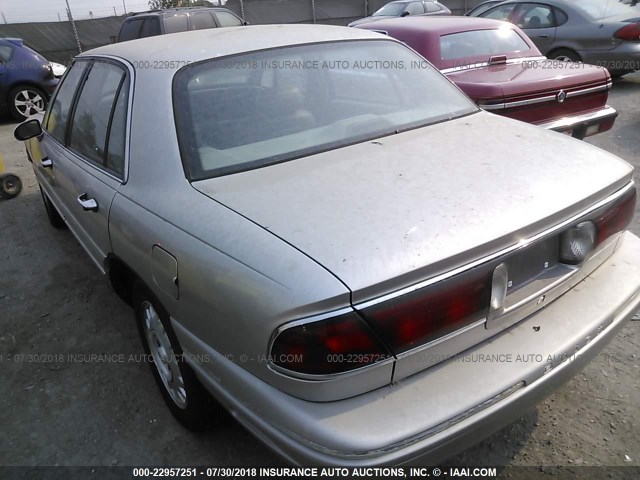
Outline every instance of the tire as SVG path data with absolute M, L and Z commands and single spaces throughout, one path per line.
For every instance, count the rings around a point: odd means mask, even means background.
M 67 226 L 64 220 L 46 194 L 43 191 L 41 186 L 40 191 L 42 198 L 49 222 L 55 229 L 61 230 L 67 228 Z
M 565 49 L 561 48 L 553 51 L 546 56 L 550 59 L 565 61 L 580 62 L 582 61 L 581 57 L 574 51 L 569 49 Z
M 183 352 L 171 326 L 167 312 L 153 294 L 140 282 L 136 281 L 133 288 L 133 304 L 136 320 L 143 345 L 155 380 L 168 407 L 176 419 L 189 430 L 198 432 L 205 430 L 211 425 L 215 412 L 221 408 L 204 389 L 193 371 L 184 360 Z
M 15 197 L 21 192 L 22 188 L 22 183 L 19 177 L 15 175 L 11 174 L 0 175 L 0 196 L 6 199 L 10 199 Z
M 23 121 L 35 113 L 43 113 L 47 107 L 48 99 L 45 93 L 38 88 L 30 85 L 22 85 L 12 89 L 9 94 L 8 99 L 8 105 L 11 113 L 14 118 L 19 121 Z

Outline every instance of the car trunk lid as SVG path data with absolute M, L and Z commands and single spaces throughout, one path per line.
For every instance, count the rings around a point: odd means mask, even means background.
M 463 265 L 517 242 L 583 209 L 629 182 L 632 170 L 628 164 L 591 146 L 527 125 L 483 113 L 479 113 L 454 120 L 262 168 L 192 183 L 195 188 L 268 230 L 328 269 L 351 290 L 354 304 L 395 291 Z M 490 138 L 501 138 L 500 142 L 491 142 Z M 554 148 L 545 148 L 550 140 Z
M 491 112 L 535 124 L 545 123 L 561 118 L 589 112 L 604 108 L 611 85 L 610 77 L 605 69 L 579 63 L 567 62 L 557 62 L 553 60 L 526 60 L 521 62 L 490 66 L 482 68 L 464 69 L 448 72 L 447 76 L 484 109 Z

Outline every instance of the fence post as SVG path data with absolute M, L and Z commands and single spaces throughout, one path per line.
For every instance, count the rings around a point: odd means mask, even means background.
M 240 0 L 241 12 L 241 16 L 243 21 L 246 21 L 245 14 L 244 5 L 244 1 L 242 0 Z
M 67 10 L 67 14 L 72 27 L 76 42 L 78 47 L 79 53 L 82 53 L 82 49 L 81 45 L 77 31 L 72 15 L 71 10 L 69 6 L 68 0 L 64 0 L 66 1 Z
M 312 14 L 313 25 L 314 24 L 316 24 L 316 15 L 315 4 L 315 0 L 311 0 Z

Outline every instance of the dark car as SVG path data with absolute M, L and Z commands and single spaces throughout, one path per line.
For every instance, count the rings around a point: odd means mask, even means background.
M 581 138 L 610 130 L 618 113 L 606 104 L 611 83 L 610 75 L 605 68 L 589 65 L 559 62 L 545 59 L 530 39 L 515 25 L 505 22 L 480 18 L 450 16 L 446 17 L 418 17 L 407 19 L 391 19 L 357 27 L 376 31 L 398 39 L 414 49 L 432 63 L 482 108 L 492 112 Z
M 451 15 L 451 11 L 445 6 L 441 4 L 436 0 L 431 1 L 419 0 L 399 0 L 388 3 L 374 13 L 373 15 L 351 22 L 348 26 L 352 27 L 359 25 L 389 18 L 422 15 Z
M 0 110 L 3 114 L 8 111 L 17 119 L 21 121 L 34 114 L 44 112 L 48 103 L 49 98 L 57 86 L 59 79 L 55 77 L 51 64 L 42 56 L 25 45 L 22 39 L 14 38 L 0 38 Z
M 175 8 L 173 9 L 157 10 L 135 13 L 123 22 L 118 37 L 118 42 L 159 35 L 200 29 L 247 25 L 242 19 L 226 8 Z

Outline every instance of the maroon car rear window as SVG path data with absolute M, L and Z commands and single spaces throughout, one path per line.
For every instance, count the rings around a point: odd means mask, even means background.
M 503 55 L 509 53 L 525 52 L 531 49 L 527 43 L 517 32 L 510 28 L 502 28 L 498 29 L 470 31 L 444 35 L 440 39 L 441 53 L 441 59 L 448 60 L 467 58 L 474 58 L 480 56 L 486 56 L 488 61 L 490 56 Z

